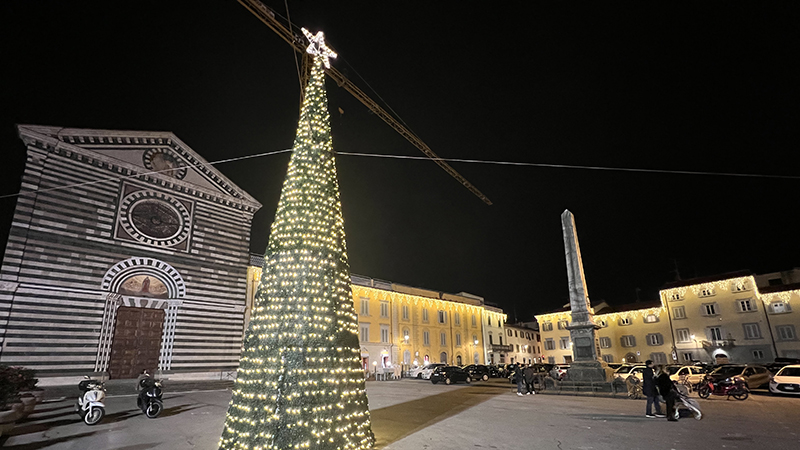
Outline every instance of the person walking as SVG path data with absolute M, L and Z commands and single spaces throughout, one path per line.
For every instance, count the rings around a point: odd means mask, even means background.
M 526 388 L 525 384 L 525 380 L 523 372 L 523 367 L 521 363 L 518 363 L 515 370 L 513 374 L 513 379 L 517 385 L 517 395 L 521 396 L 525 395 Z
M 674 407 L 675 401 L 675 396 L 673 391 L 674 385 L 668 374 L 662 365 L 659 365 L 656 370 L 655 374 L 656 374 L 655 382 L 661 395 L 666 403 L 666 416 L 669 421 L 678 421 L 674 416 L 675 411 Z
M 534 367 L 530 363 L 523 371 L 523 376 L 525 381 L 526 387 L 526 395 L 536 394 L 535 393 L 533 386 L 534 379 L 536 375 Z
M 646 367 L 643 371 L 643 392 L 646 398 L 646 417 L 648 418 L 665 417 L 661 411 L 660 403 L 658 399 L 658 393 L 656 388 L 653 367 L 653 363 L 650 359 L 645 362 Z M 655 403 L 655 416 L 652 412 L 652 407 Z

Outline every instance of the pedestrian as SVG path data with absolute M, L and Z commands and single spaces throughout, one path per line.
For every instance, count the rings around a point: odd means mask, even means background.
M 666 417 L 662 413 L 660 403 L 658 399 L 658 393 L 656 388 L 653 367 L 653 363 L 650 359 L 645 362 L 646 367 L 643 371 L 643 392 L 646 398 L 646 418 Z M 655 416 L 652 412 L 652 407 L 655 403 Z
M 525 380 L 523 372 L 523 367 L 521 363 L 518 363 L 515 370 L 513 374 L 513 379 L 517 385 L 517 395 L 521 396 L 525 395 L 526 388 L 525 384 Z
M 523 376 L 525 381 L 526 387 L 526 395 L 536 394 L 535 393 L 533 386 L 534 379 L 536 375 L 535 370 L 533 366 L 529 364 L 523 371 Z
M 678 421 L 674 416 L 675 393 L 673 392 L 674 384 L 669 375 L 662 365 L 659 365 L 656 370 L 655 374 L 656 374 L 655 382 L 661 395 L 666 403 L 666 416 L 669 421 Z

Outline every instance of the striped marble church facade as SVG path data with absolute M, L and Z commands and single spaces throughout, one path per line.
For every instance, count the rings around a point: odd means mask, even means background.
M 74 129 L 20 125 L 17 132 L 27 148 L 27 160 L 0 274 L 0 364 L 33 367 L 41 377 L 74 377 L 95 373 L 117 378 L 134 377 L 144 369 L 159 370 L 173 378 L 230 378 L 237 368 L 243 330 L 250 231 L 253 214 L 262 206 L 171 133 Z

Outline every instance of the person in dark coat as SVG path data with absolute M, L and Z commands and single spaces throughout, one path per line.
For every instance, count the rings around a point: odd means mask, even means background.
M 517 385 L 517 395 L 522 396 L 526 394 L 525 378 L 523 372 L 523 366 L 520 362 L 516 365 L 516 369 L 513 374 L 513 380 Z
M 532 365 L 528 365 L 523 371 L 523 376 L 525 381 L 526 387 L 526 395 L 535 394 L 534 387 L 533 389 L 533 384 L 535 376 L 535 370 Z
M 670 421 L 678 421 L 674 416 L 674 412 L 675 397 L 673 391 L 674 385 L 667 372 L 665 371 L 663 366 L 659 365 L 656 371 L 656 376 L 655 381 L 659 392 L 663 398 L 666 404 L 667 419 Z
M 661 417 L 665 417 L 662 413 L 660 403 L 658 399 L 658 393 L 656 388 L 653 367 L 653 363 L 650 359 L 645 362 L 646 367 L 643 371 L 643 393 L 646 398 L 646 417 L 650 418 Z M 655 415 L 652 414 L 652 405 L 655 404 Z

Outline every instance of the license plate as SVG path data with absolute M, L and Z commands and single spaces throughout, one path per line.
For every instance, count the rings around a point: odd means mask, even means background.
M 793 390 L 791 391 L 795 390 L 795 387 L 791 386 L 786 386 L 785 389 L 788 390 Z

